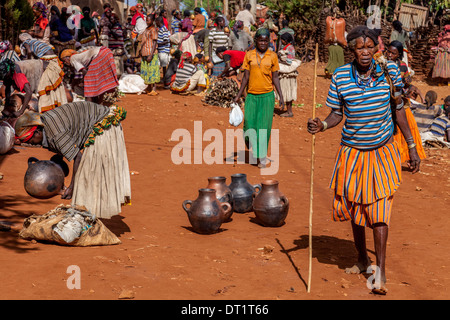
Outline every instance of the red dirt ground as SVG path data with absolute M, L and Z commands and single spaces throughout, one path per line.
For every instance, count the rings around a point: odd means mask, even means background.
M 233 129 L 228 123 L 228 109 L 204 105 L 199 97 L 181 97 L 161 90 L 160 96 L 128 95 L 119 102 L 129 113 L 123 124 L 131 171 L 138 172 L 132 176 L 132 205 L 124 207 L 122 214 L 104 222 L 122 241 L 120 245 L 100 247 L 69 247 L 23 240 L 18 237 L 23 220 L 32 214 L 43 214 L 60 204 L 69 202 L 56 197 L 49 200 L 37 200 L 27 195 L 22 185 L 28 158 L 49 159 L 53 153 L 41 148 L 16 147 L 8 154 L 0 158 L 0 171 L 5 175 L 1 182 L 0 220 L 13 224 L 16 231 L 0 232 L 0 299 L 117 299 L 121 296 L 136 299 L 195 300 L 289 300 L 360 299 L 379 300 L 402 299 L 450 299 L 450 264 L 448 251 L 450 219 L 447 215 L 450 202 L 450 153 L 446 150 L 427 150 L 428 158 L 422 162 L 421 171 L 415 175 L 403 170 L 403 182 L 395 197 L 387 250 L 387 283 L 389 291 L 386 296 L 376 296 L 370 293 L 363 275 L 346 275 L 343 270 L 357 261 L 349 222 L 332 222 L 330 210 L 332 193 L 328 185 L 340 136 L 339 127 L 316 136 L 315 150 L 312 281 L 311 292 L 307 293 L 309 251 L 308 246 L 310 189 L 311 137 L 305 130 L 307 118 L 311 116 L 313 90 L 313 63 L 300 66 L 298 107 L 294 108 L 295 116 L 291 118 L 274 117 L 273 128 L 280 132 L 280 165 L 278 173 L 272 176 L 261 176 L 258 168 L 248 164 L 172 164 L 171 151 L 178 141 L 170 141 L 172 133 L 176 128 L 184 128 L 193 133 L 193 121 L 202 121 L 203 132 L 208 128 Z M 254 222 L 254 213 L 234 214 L 231 222 L 223 224 L 221 232 L 210 235 L 201 235 L 192 231 L 187 215 L 181 205 L 185 199 L 196 200 L 199 188 L 206 187 L 208 176 L 226 175 L 228 184 L 233 173 L 246 173 L 252 185 L 267 179 L 278 179 L 280 190 L 290 199 L 290 210 L 284 226 L 277 228 L 266 228 Z M 323 119 L 329 112 L 324 104 L 330 80 L 323 78 L 323 65 L 319 67 L 317 102 L 324 106 L 317 109 L 317 115 Z M 79 265 L 81 274 L 81 289 L 68 289 L 66 282 L 71 274 L 67 270 L 70 265 Z M 448 87 L 430 86 L 424 82 L 416 81 L 416 85 L 424 92 L 433 88 L 438 94 L 440 104 L 449 91 Z M 375 262 L 372 231 L 367 229 L 369 255 Z M 264 246 L 273 250 L 265 253 Z

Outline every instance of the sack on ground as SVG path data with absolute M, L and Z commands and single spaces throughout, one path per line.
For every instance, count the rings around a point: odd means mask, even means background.
M 81 206 L 60 205 L 43 215 L 33 215 L 25 219 L 22 229 L 19 234 L 22 239 L 51 242 L 63 245 L 76 246 L 96 246 L 120 244 L 121 242 L 105 225 L 85 208 Z
M 244 115 L 239 105 L 235 103 L 232 103 L 231 105 L 231 109 L 229 115 L 229 123 L 234 126 L 238 126 L 242 123 Z

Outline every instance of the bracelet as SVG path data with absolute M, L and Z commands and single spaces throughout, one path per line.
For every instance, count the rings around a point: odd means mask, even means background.
M 321 129 L 322 132 L 326 130 L 328 126 L 326 121 L 322 121 L 323 127 L 322 131 Z
M 412 137 L 410 137 L 404 140 L 407 142 L 414 142 L 414 138 Z
M 412 149 L 412 148 L 416 147 L 416 144 L 414 143 L 410 144 L 408 144 L 408 149 Z

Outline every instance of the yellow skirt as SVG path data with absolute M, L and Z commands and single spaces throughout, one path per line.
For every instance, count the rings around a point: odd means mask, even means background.
M 421 159 L 425 159 L 426 155 L 423 147 L 421 137 L 419 132 L 418 127 L 413 114 L 409 106 L 407 108 L 405 105 L 405 111 L 408 124 L 410 128 L 411 133 L 414 139 L 414 143 L 416 144 L 416 149 L 420 158 Z M 397 132 L 394 136 L 394 141 L 396 141 L 399 147 L 400 152 L 401 156 L 401 162 L 403 163 L 409 160 L 409 156 L 408 145 L 400 130 L 397 125 Z
M 360 150 L 347 146 L 341 145 L 338 151 L 331 181 L 330 188 L 335 189 L 335 196 L 333 200 L 333 210 L 332 217 L 334 221 L 342 221 L 353 220 L 356 224 L 370 227 L 376 223 L 384 223 L 389 225 L 392 206 L 393 196 L 401 182 L 401 171 L 400 152 L 397 144 L 395 141 L 377 149 L 368 151 Z

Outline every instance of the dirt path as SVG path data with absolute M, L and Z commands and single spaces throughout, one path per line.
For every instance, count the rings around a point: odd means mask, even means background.
M 330 208 L 332 195 L 328 185 L 340 136 L 339 128 L 317 135 L 314 183 L 313 250 L 312 293 L 306 291 L 308 275 L 308 231 L 311 136 L 306 132 L 305 124 L 311 113 L 313 65 L 308 63 L 300 68 L 299 107 L 294 108 L 295 118 L 274 117 L 273 129 L 279 129 L 280 144 L 279 148 L 280 166 L 276 175 L 262 176 L 258 168 L 248 164 L 173 164 L 170 153 L 179 142 L 170 140 L 174 130 L 182 128 L 194 133 L 194 121 L 201 121 L 203 132 L 213 127 L 223 131 L 234 128 L 228 125 L 228 109 L 203 105 L 199 97 L 180 97 L 163 90 L 158 97 L 128 95 L 119 103 L 129 111 L 123 124 L 131 170 L 136 172 L 132 177 L 132 205 L 124 207 L 122 214 L 104 223 L 121 238 L 122 244 L 116 246 L 79 248 L 32 242 L 19 239 L 16 232 L 0 232 L 0 299 L 118 299 L 121 294 L 136 299 L 282 299 L 448 299 L 450 286 L 448 244 L 450 240 L 450 219 L 447 215 L 450 202 L 450 153 L 446 150 L 428 150 L 420 173 L 414 175 L 404 170 L 402 185 L 396 194 L 387 250 L 387 274 L 389 293 L 383 297 L 370 295 L 364 275 L 346 275 L 343 270 L 355 262 L 356 257 L 349 223 L 331 222 Z M 231 222 L 223 224 L 221 232 L 211 235 L 201 235 L 193 232 L 181 204 L 185 200 L 196 200 L 199 188 L 206 187 L 208 177 L 222 175 L 227 177 L 228 184 L 233 173 L 246 173 L 250 182 L 256 184 L 265 179 L 278 179 L 280 190 L 290 199 L 290 209 L 284 226 L 277 228 L 266 228 L 254 222 L 254 213 L 234 214 Z M 40 148 L 16 147 L 11 153 L 0 158 L 0 171 L 5 175 L 1 182 L 0 219 L 20 228 L 24 218 L 34 213 L 43 214 L 61 203 L 69 203 L 58 198 L 39 200 L 29 197 L 22 186 L 28 158 L 49 159 L 52 153 Z M 317 102 L 324 106 L 317 109 L 317 115 L 323 119 L 328 113 L 325 102 L 329 81 L 319 76 Z M 81 289 L 67 289 L 68 266 L 77 265 L 81 273 Z M 424 82 L 415 82 L 424 93 L 430 89 L 436 90 L 441 103 L 448 87 L 430 87 Z M 369 229 L 367 234 L 370 257 L 374 260 L 373 238 Z M 204 141 L 203 149 L 211 142 Z

